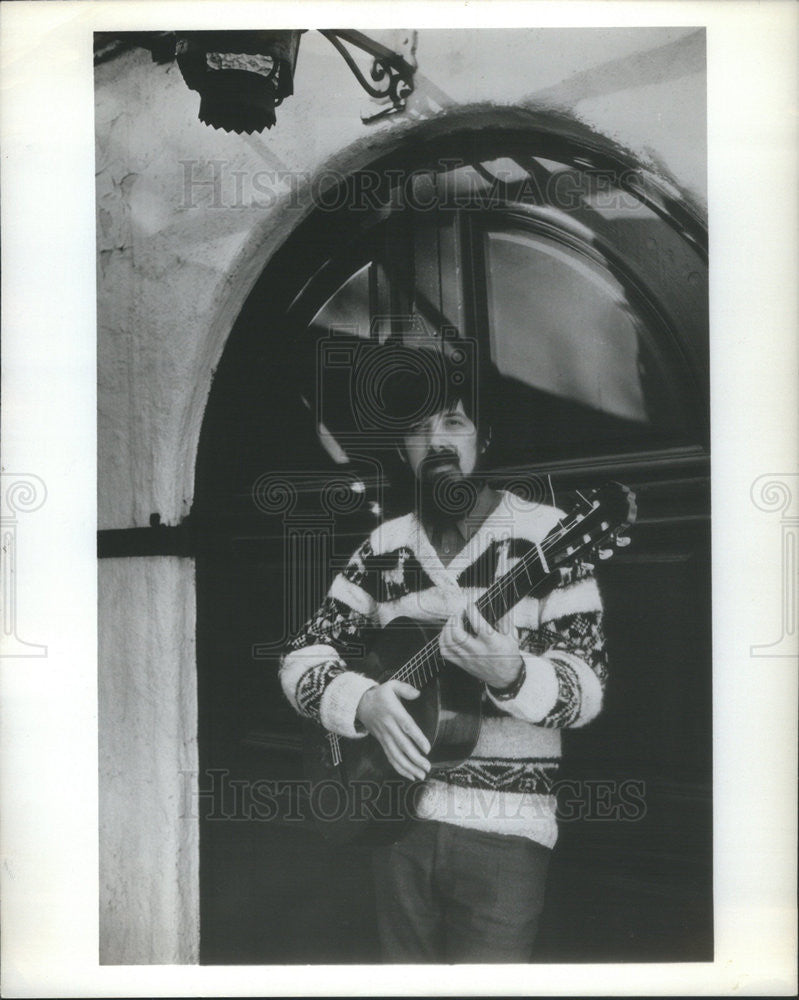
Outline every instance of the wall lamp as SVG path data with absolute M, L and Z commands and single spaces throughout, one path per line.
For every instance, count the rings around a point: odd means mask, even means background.
M 200 95 L 199 119 L 208 125 L 228 131 L 250 133 L 273 127 L 276 122 L 275 109 L 294 92 L 294 80 L 301 35 L 305 30 L 158 32 L 140 32 L 95 36 L 95 64 L 107 61 L 123 50 L 135 46 L 148 47 L 155 62 L 164 63 L 176 60 L 186 84 Z M 364 124 L 405 109 L 407 99 L 414 89 L 416 31 L 403 32 L 397 52 L 356 29 L 318 29 L 341 55 L 362 88 L 369 96 L 386 104 L 373 115 L 362 117 Z M 356 62 L 355 50 L 372 57 L 368 75 Z

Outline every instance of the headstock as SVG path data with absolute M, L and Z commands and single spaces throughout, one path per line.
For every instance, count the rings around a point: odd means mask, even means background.
M 599 559 L 606 559 L 613 555 L 616 548 L 622 548 L 629 544 L 631 538 L 623 532 L 635 521 L 637 513 L 635 493 L 623 484 L 612 482 L 602 486 L 585 496 L 579 493 L 580 499 L 573 509 L 561 520 L 546 538 L 542 546 L 548 563 L 553 570 L 565 567 L 579 556 L 591 558 L 594 552 Z

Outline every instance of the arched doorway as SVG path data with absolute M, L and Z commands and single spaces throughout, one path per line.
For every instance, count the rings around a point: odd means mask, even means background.
M 507 485 L 546 474 L 559 502 L 600 479 L 619 478 L 637 489 L 640 515 L 632 546 L 600 570 L 613 668 L 604 714 L 590 728 L 569 734 L 562 804 L 564 819 L 540 951 L 541 961 L 696 960 L 712 955 L 710 754 L 711 750 L 707 274 L 702 224 L 619 151 L 574 126 L 554 121 L 540 128 L 463 127 L 437 139 L 407 141 L 402 150 L 317 192 L 317 208 L 270 261 L 242 311 L 214 379 L 198 455 L 196 500 L 201 789 L 201 946 L 203 962 L 376 962 L 366 849 L 332 850 L 308 827 L 290 783 L 301 778 L 298 724 L 277 683 L 277 659 L 284 639 L 317 606 L 334 567 L 397 501 L 379 453 L 359 445 L 359 417 L 348 406 L 357 356 L 388 338 L 434 333 L 468 345 L 465 363 L 493 362 L 502 378 L 505 407 L 495 432 L 492 468 Z

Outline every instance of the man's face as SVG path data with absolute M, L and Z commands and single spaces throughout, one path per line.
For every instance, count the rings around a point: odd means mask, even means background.
M 466 477 L 474 471 L 479 455 L 478 436 L 476 428 L 459 401 L 456 408 L 431 414 L 415 426 L 404 437 L 404 451 L 409 465 L 418 481 L 424 484 L 431 485 L 443 476 Z

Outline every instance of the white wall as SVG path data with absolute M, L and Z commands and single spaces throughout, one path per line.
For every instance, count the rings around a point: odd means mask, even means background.
M 198 959 L 198 880 L 199 867 L 197 805 L 191 790 L 196 769 L 195 601 L 193 560 L 172 557 L 101 560 L 98 592 L 101 627 L 99 640 L 100 764 L 100 963 L 122 964 L 191 962 Z
M 261 135 L 239 136 L 210 129 L 197 120 L 198 95 L 187 89 L 176 65 L 156 66 L 146 51 L 133 50 L 97 68 L 96 79 L 98 258 L 98 461 L 100 529 L 146 526 L 153 511 L 175 525 L 191 509 L 196 448 L 212 375 L 236 316 L 265 262 L 311 207 L 306 178 L 326 165 L 345 171 L 364 164 L 405 139 L 418 126 L 469 106 L 563 110 L 636 153 L 642 163 L 665 171 L 701 205 L 705 198 L 704 36 L 693 29 L 630 29 L 419 32 L 417 88 L 405 113 L 365 127 L 359 116 L 370 104 L 329 42 L 313 32 L 302 37 L 293 96 L 277 111 L 277 126 Z M 101 926 L 103 962 L 192 962 L 198 954 L 197 825 L 176 813 L 182 771 L 197 771 L 193 567 L 189 560 L 155 557 L 100 561 Z M 267 183 L 267 171 L 294 175 L 296 182 Z

